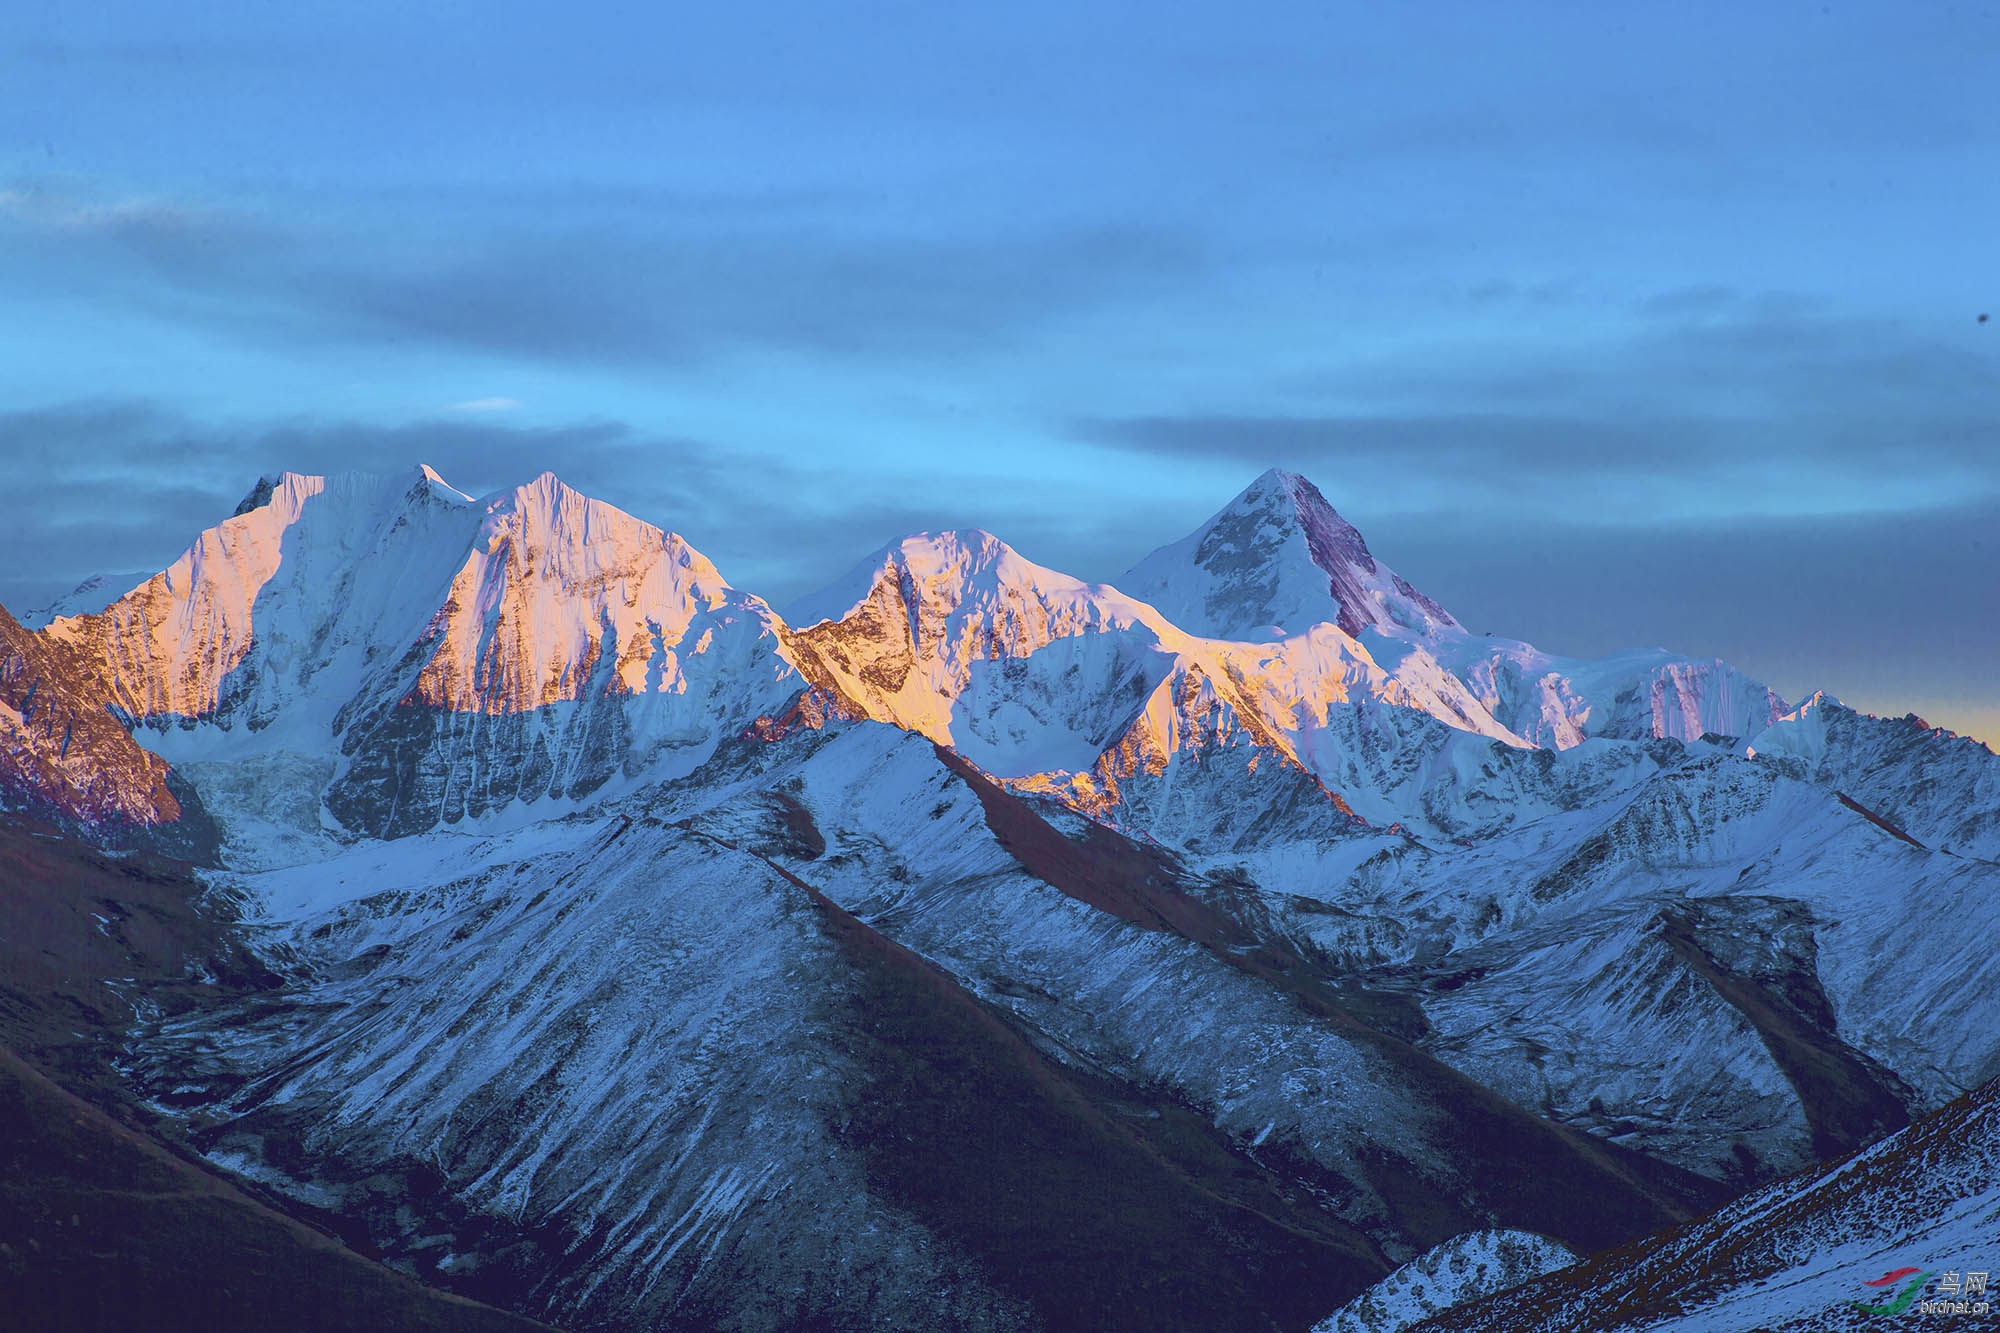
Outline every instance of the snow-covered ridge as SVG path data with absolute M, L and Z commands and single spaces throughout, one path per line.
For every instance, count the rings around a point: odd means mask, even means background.
M 129 572 L 92 574 L 70 591 L 54 598 L 43 606 L 23 611 L 17 618 L 17 623 L 29 630 L 40 630 L 57 619 L 98 613 L 131 589 L 146 582 L 151 576 L 150 572 Z
M 1818 693 L 1746 741 L 1745 754 L 1776 769 L 1838 790 L 1888 824 L 1921 843 L 1963 856 L 2000 861 L 2000 757 L 1981 742 L 1933 727 L 1914 715 L 1891 719 L 1863 715 L 1823 693 Z
M 393 475 L 280 476 L 262 480 L 234 514 L 206 532 L 170 567 L 94 615 L 59 618 L 41 633 L 94 679 L 93 687 L 144 738 L 267 847 L 328 828 L 403 833 L 553 798 L 567 804 L 648 771 L 683 772 L 799 684 L 781 654 L 778 619 L 760 599 L 738 592 L 685 540 L 568 488 L 550 473 L 475 501 L 424 467 Z
M 1397 1333 L 1460 1304 L 1512 1288 L 1573 1263 L 1579 1257 L 1559 1242 L 1530 1232 L 1488 1230 L 1461 1235 L 1412 1260 L 1315 1327 L 1313 1333 Z
M 1524 743 L 1493 719 L 1463 684 L 1420 652 L 1404 652 L 1396 671 L 1385 670 L 1365 646 L 1334 624 L 1316 624 L 1280 641 L 1236 642 L 1190 635 L 1149 604 L 1033 563 L 988 533 L 918 534 L 884 548 L 830 588 L 793 608 L 792 658 L 810 679 L 855 701 L 861 712 L 951 746 L 992 774 L 1065 797 L 1100 817 L 1185 769 L 1202 766 L 1247 775 L 1262 763 L 1293 768 L 1344 816 L 1354 809 L 1340 793 L 1357 778 L 1373 792 L 1372 777 L 1351 771 L 1358 754 L 1376 749 L 1354 729 L 1361 706 L 1435 719 L 1449 728 L 1515 747 Z M 1388 824 L 1416 812 L 1357 796 Z
M 1966 1295 L 1962 1274 L 1991 1275 L 2000 1261 L 2000 1082 L 1989 1082 L 1916 1124 L 1831 1167 L 1771 1184 L 1695 1222 L 1414 1325 L 1431 1333 L 1554 1333 L 1584 1327 L 1615 1333 L 1704 1333 L 1712 1329 L 1858 1330 L 1896 1323 L 1891 1314 L 1924 1324 Z M 1958 1321 L 1973 1326 L 1989 1316 L 1958 1310 Z M 1914 1305 L 1919 1301 L 1946 1303 L 1940 1312 Z

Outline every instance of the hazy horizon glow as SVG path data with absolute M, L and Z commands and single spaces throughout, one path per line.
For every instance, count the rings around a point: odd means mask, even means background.
M 24 608 L 94 572 L 160 568 L 267 471 L 435 466 L 457 486 L 488 491 L 551 468 L 576 487 L 687 536 L 736 583 L 782 603 L 906 530 L 985 526 L 1040 562 L 1103 580 L 1191 528 L 1270 464 L 1310 475 L 1388 562 L 1471 624 L 1581 655 L 1649 642 L 1737 662 L 1793 699 L 1814 689 L 2000 742 L 2000 323 L 2000 272 L 1989 237 L 2000 196 L 1990 70 L 2000 67 L 2000 15 L 1891 6 L 1182 6 L 1086 3 L 993 9 L 779 5 L 696 12 L 488 7 L 28 6 L 0 43 L 0 604 Z

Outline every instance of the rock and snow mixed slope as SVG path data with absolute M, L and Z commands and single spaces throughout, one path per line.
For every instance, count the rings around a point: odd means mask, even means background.
M 1907 1129 L 1825 1170 L 1802 1174 L 1753 1192 L 1701 1220 L 1607 1252 L 1505 1291 L 1397 1327 L 1428 1333 L 1706 1333 L 1721 1329 L 1757 1329 L 1780 1333 L 1827 1333 L 1883 1327 L 1899 1315 L 1913 1322 L 1976 1326 L 1991 1319 L 1991 1275 L 2000 1269 L 2000 1082 L 1990 1081 Z M 1985 1279 L 1985 1311 L 1953 1307 L 1966 1299 L 1968 1273 Z
M 170 830 L 162 844 L 184 855 L 211 854 L 214 831 L 190 791 L 159 756 L 141 747 L 106 709 L 86 660 L 22 628 L 0 607 L 0 810 L 16 811 L 83 830 L 116 844 L 153 829 Z
M 1411 1261 L 1315 1327 L 1314 1333 L 1399 1333 L 1424 1320 L 1481 1297 L 1518 1286 L 1575 1262 L 1578 1256 L 1558 1242 L 1531 1232 L 1486 1231 L 1465 1233 Z
M 1585 1245 L 1685 1217 L 1706 1194 L 1698 1181 L 1534 1116 L 1356 1017 L 1330 986 L 1203 904 L 1169 859 L 1102 829 L 1073 839 L 1024 801 L 912 734 L 865 720 L 731 744 L 706 773 L 639 793 L 602 811 L 486 838 L 448 834 L 361 845 L 327 863 L 224 880 L 259 913 L 261 950 L 292 979 L 287 989 L 161 1026 L 138 1042 L 135 1078 L 192 1120 L 213 1160 L 365 1227 L 370 1244 L 471 1294 L 582 1325 L 709 1320 L 766 1327 L 843 1320 L 1098 1327 L 1303 1325 L 1408 1254 L 1467 1226 L 1528 1226 Z M 979 1096 L 927 1102 L 962 1081 L 971 1069 Z
M 1361 534 L 1335 511 L 1311 482 L 1297 475 L 1272 468 L 1192 534 L 1152 553 L 1126 574 L 1120 583 L 1182 625 L 1217 638 L 1254 641 L 1290 637 L 1321 623 L 1332 623 L 1351 636 L 1395 626 L 1424 636 L 1461 628 L 1451 614 L 1374 558 Z
M 1327 624 L 1275 643 L 1245 643 L 1191 636 L 1150 605 L 1032 563 L 988 533 L 921 534 L 891 545 L 826 590 L 789 609 L 793 658 L 810 680 L 854 702 L 864 714 L 947 744 L 990 773 L 1044 791 L 1065 791 L 1078 804 L 1104 815 L 1135 799 L 1155 811 L 1186 768 L 1220 769 L 1225 783 L 1252 781 L 1259 763 L 1286 770 L 1345 815 L 1355 813 L 1345 789 L 1380 823 L 1425 819 L 1414 794 L 1383 771 L 1413 734 L 1427 750 L 1461 734 L 1519 745 L 1454 678 L 1442 673 L 1391 675 L 1346 632 Z M 1211 780 L 1197 801 L 1210 814 L 1232 811 Z
M 1862 715 L 1823 694 L 1817 694 L 1750 739 L 1745 751 L 1760 762 L 1817 785 L 1833 788 L 1891 828 L 1940 851 L 1992 861 L 2000 859 L 2000 758 L 1982 743 L 1930 726 L 1914 714 L 1897 720 Z
M 1581 663 L 1472 633 L 1387 568 L 1307 481 L 1275 471 L 1113 589 L 1036 565 L 985 532 L 924 533 L 893 543 L 783 619 L 671 534 L 543 478 L 475 500 L 423 468 L 399 477 L 276 478 L 162 573 L 104 607 L 30 632 L 0 621 L 0 793 L 83 828 L 186 830 L 213 814 L 216 881 L 285 985 L 157 1025 L 135 1041 L 132 1074 L 222 1162 L 310 1205 L 432 1279 L 572 1324 L 981 1322 L 995 1326 L 1195 1322 L 1302 1328 L 1425 1248 L 1472 1230 L 1528 1229 L 1585 1252 L 1628 1239 L 1737 1190 L 1872 1141 L 2000 1071 L 1994 956 L 1971 935 L 1916 928 L 1939 913 L 1981 920 L 2000 891 L 1993 846 L 2000 764 L 1983 747 L 1812 701 L 1796 712 L 1726 666 L 1651 652 Z

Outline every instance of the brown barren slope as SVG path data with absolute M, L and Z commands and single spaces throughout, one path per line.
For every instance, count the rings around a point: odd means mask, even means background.
M 171 1012 L 275 981 L 229 938 L 226 924 L 194 907 L 201 887 L 180 863 L 146 855 L 111 856 L 46 825 L 0 815 L 0 1326 L 10 1330 L 348 1330 L 463 1330 L 467 1333 L 526 1333 L 546 1326 L 437 1292 L 346 1249 L 337 1240 L 275 1210 L 152 1137 L 144 1109 L 131 1103 L 110 1061 L 138 993 Z M 199 962 L 216 980 L 208 985 L 185 980 L 187 966 Z
M 466 1333 L 528 1333 L 546 1326 L 425 1288 L 260 1203 L 51 1083 L 10 1052 L 0 1051 L 0 1311 L 8 1328 L 23 1330 L 451 1330 Z
M 1407 1233 L 1425 1246 L 1495 1223 L 1550 1234 L 1582 1253 L 1596 1250 L 1689 1218 L 1721 1202 L 1728 1191 L 1710 1181 L 1529 1113 L 1391 1033 L 1369 1009 L 1337 991 L 1330 978 L 1276 940 L 1259 941 L 1242 926 L 1184 891 L 1162 854 L 1097 826 L 1076 843 L 1037 814 L 1031 803 L 1006 790 L 956 755 L 940 750 L 939 759 L 978 793 L 993 835 L 1027 872 L 1079 900 L 1145 928 L 1171 932 L 1209 949 L 1217 959 L 1261 979 L 1395 1068 L 1407 1089 L 1448 1113 L 1456 1133 L 1438 1145 L 1443 1159 L 1459 1179 L 1475 1183 L 1476 1198 L 1460 1198 L 1435 1187 L 1424 1164 L 1385 1160 L 1368 1163 L 1375 1183 Z

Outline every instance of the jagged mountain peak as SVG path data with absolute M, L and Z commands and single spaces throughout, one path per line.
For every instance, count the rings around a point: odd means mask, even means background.
M 345 497 L 370 497 L 385 503 L 433 500 L 461 506 L 475 504 L 474 497 L 450 485 L 432 466 L 423 464 L 392 471 L 351 470 L 325 473 L 302 473 L 288 470 L 262 474 L 228 517 L 237 520 L 275 505 L 286 520 L 295 518 L 308 500 L 323 494 Z
M 1743 751 L 1750 759 L 1800 778 L 1834 788 L 1860 812 L 1903 838 L 1961 856 L 2000 862 L 2000 758 L 1983 742 L 1928 724 L 1919 716 L 1879 717 L 1861 712 L 1820 691 L 1748 738 Z
M 546 470 L 528 482 L 490 494 L 478 503 L 484 514 L 478 544 L 480 555 L 491 556 L 504 549 L 511 550 L 520 571 L 584 594 L 611 571 L 629 576 L 642 566 L 664 562 L 680 582 L 699 589 L 698 596 L 711 597 L 730 586 L 715 565 L 681 536 L 571 487 Z
M 261 478 L 237 513 L 202 533 L 176 562 L 96 615 L 60 621 L 48 632 L 99 659 L 110 695 L 128 716 L 233 719 L 240 714 L 259 731 L 282 721 L 320 733 L 359 695 L 379 689 L 472 711 L 510 711 L 579 695 L 605 651 L 615 652 L 614 689 L 677 688 L 665 658 L 696 618 L 738 603 L 753 621 L 769 615 L 758 600 L 735 593 L 709 560 L 680 538 L 571 488 L 550 472 L 475 501 L 425 465 L 392 473 L 276 474 Z
M 1189 536 L 1151 553 L 1118 582 L 1188 630 L 1213 638 L 1263 640 L 1301 634 L 1317 623 L 1333 623 L 1352 636 L 1370 629 L 1428 637 L 1461 632 L 1456 618 L 1376 559 L 1358 529 L 1339 514 L 1310 479 L 1272 467 Z
M 1034 563 L 988 532 L 972 529 L 913 534 L 886 545 L 827 588 L 789 607 L 792 658 L 808 679 L 851 700 L 868 715 L 975 754 L 982 765 L 1020 773 L 1045 767 L 1088 765 L 1159 680 L 1186 637 L 1151 608 L 1108 586 L 1089 583 Z
M 596 500 L 564 482 L 554 471 L 546 469 L 529 480 L 494 492 L 485 497 L 483 505 L 490 512 L 502 510 L 551 514 L 556 514 L 566 509 L 571 511 L 597 509 L 608 510 L 624 518 L 633 518 L 605 502 Z
M 968 528 L 912 533 L 883 546 L 865 563 L 877 569 L 897 567 L 919 578 L 957 577 L 969 581 L 1004 582 L 1042 569 L 1020 555 L 1012 546 L 984 529 Z

